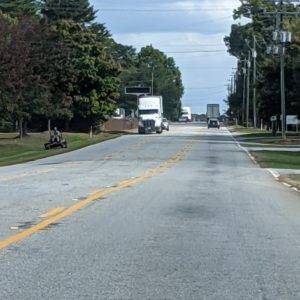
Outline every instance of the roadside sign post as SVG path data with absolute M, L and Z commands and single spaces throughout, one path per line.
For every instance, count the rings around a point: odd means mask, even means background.
M 277 116 L 272 116 L 270 119 L 271 123 L 272 133 L 273 136 L 276 136 L 277 130 Z

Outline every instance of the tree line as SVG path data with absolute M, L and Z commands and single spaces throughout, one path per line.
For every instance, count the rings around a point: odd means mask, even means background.
M 279 56 L 268 53 L 270 46 L 274 45 L 273 35 L 279 20 L 275 17 L 278 6 L 271 1 L 261 0 L 245 0 L 241 2 L 241 6 L 234 11 L 234 19 L 241 19 L 250 21 L 232 25 L 230 35 L 224 38 L 229 53 L 238 59 L 237 67 L 237 71 L 235 75 L 235 89 L 230 91 L 227 101 L 229 107 L 228 111 L 228 115 L 233 118 L 237 118 L 240 124 L 245 125 L 245 103 L 243 103 L 245 89 L 244 88 L 244 79 L 248 72 L 247 68 L 249 68 L 250 82 L 249 96 L 250 100 L 250 107 L 249 111 L 250 121 L 254 119 L 253 103 L 252 103 L 254 87 L 256 88 L 256 106 L 257 110 L 256 114 L 258 122 L 262 120 L 265 124 L 269 121 L 271 116 L 280 116 L 281 112 L 280 77 L 280 69 Z M 300 115 L 300 22 L 299 15 L 288 14 L 283 16 L 283 29 L 292 33 L 292 42 L 286 45 L 285 59 L 286 107 L 287 114 L 296 115 Z M 256 83 L 253 78 L 254 65 L 252 57 L 253 55 L 253 42 L 254 36 L 257 43 L 256 62 L 257 69 L 256 76 Z M 291 4 L 283 4 L 282 10 L 286 12 L 296 12 L 297 8 Z M 250 56 L 252 62 L 248 63 Z M 265 12 L 273 12 L 273 14 L 269 14 Z
M 154 74 L 154 93 L 164 96 L 164 108 L 166 117 L 173 120 L 177 119 L 181 113 L 181 100 L 184 90 L 181 77 L 181 73 L 173 58 L 167 57 L 164 53 L 150 45 L 142 48 L 139 52 L 131 46 L 123 45 L 116 42 L 104 24 L 95 21 L 97 12 L 90 4 L 88 0 L 44 0 L 40 1 L 32 0 L 1 0 L 0 5 L 0 118 L 2 125 L 9 124 L 17 124 L 21 136 L 26 133 L 28 125 L 31 129 L 42 130 L 54 123 L 59 124 L 66 129 L 83 130 L 99 124 L 114 114 L 117 107 L 122 107 L 128 109 L 136 109 L 137 102 L 135 97 L 124 94 L 125 86 L 151 86 L 151 75 Z

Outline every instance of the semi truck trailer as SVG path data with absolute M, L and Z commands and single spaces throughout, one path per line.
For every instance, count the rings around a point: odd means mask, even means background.
M 139 98 L 138 105 L 138 109 L 139 123 L 138 130 L 139 134 L 151 133 L 155 132 L 161 134 L 163 129 L 162 127 L 163 117 L 163 101 L 162 96 L 145 96 Z

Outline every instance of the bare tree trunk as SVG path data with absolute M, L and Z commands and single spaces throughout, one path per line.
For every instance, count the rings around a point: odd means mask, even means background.
M 48 130 L 50 136 L 51 134 L 51 119 L 48 119 Z
M 93 139 L 93 127 L 91 124 L 90 129 L 89 135 L 91 139 L 92 137 Z
M 23 137 L 23 121 L 20 117 L 19 119 L 19 123 L 18 121 L 19 125 L 19 137 L 22 141 Z
M 27 121 L 24 121 L 23 124 L 22 128 L 23 126 L 23 136 L 27 136 L 28 134 L 27 135 L 28 131 L 27 124 L 28 126 Z

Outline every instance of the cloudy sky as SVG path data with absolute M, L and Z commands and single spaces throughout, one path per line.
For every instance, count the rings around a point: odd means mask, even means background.
M 165 52 L 170 56 L 174 57 L 182 72 L 185 89 L 185 94 L 183 98 L 183 105 L 192 107 L 193 113 L 206 113 L 206 103 L 219 103 L 224 111 L 226 107 L 222 99 L 226 98 L 227 90 L 225 86 L 235 64 L 235 59 L 227 53 L 223 41 L 224 36 L 229 34 L 232 21 L 232 10 L 239 5 L 239 0 L 185 0 L 90 0 L 98 11 L 98 21 L 106 24 L 117 42 L 135 46 L 138 50 L 143 46 L 151 44 Z

